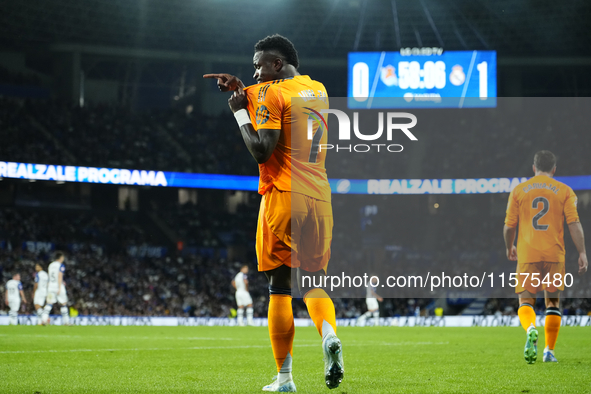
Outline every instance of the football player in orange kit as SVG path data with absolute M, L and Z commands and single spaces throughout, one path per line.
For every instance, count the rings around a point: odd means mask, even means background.
M 522 327 L 528 332 L 524 353 L 526 362 L 532 364 L 537 360 L 537 344 L 538 332 L 535 327 L 535 316 L 534 306 L 537 292 L 545 290 L 546 315 L 544 328 L 546 345 L 543 356 L 543 362 L 557 362 L 554 351 L 561 323 L 561 313 L 559 307 L 560 291 L 564 290 L 565 260 L 565 251 L 563 235 L 565 218 L 571 236 L 579 254 L 579 275 L 586 273 L 588 265 L 583 232 L 576 208 L 577 199 L 572 189 L 566 185 L 553 179 L 556 168 L 556 157 L 550 151 L 540 151 L 535 154 L 533 168 L 535 176 L 527 181 L 520 184 L 510 193 L 504 229 L 504 236 L 508 260 L 517 261 L 517 276 L 518 282 L 515 290 L 519 297 L 519 307 L 518 314 Z M 519 233 L 516 247 L 514 243 L 516 230 L 519 223 Z
M 314 125 L 314 138 L 309 141 L 307 133 L 308 122 L 296 119 L 308 119 L 308 115 L 328 108 L 328 97 L 324 85 L 298 73 L 299 62 L 297 52 L 289 40 L 279 35 L 272 35 L 256 43 L 253 61 L 255 71 L 254 78 L 259 84 L 247 87 L 236 77 L 228 74 L 206 74 L 203 78 L 217 78 L 220 91 L 235 91 L 228 102 L 236 118 L 246 146 L 259 165 L 260 176 L 259 191 L 262 197 L 258 221 L 256 248 L 259 271 L 263 271 L 269 280 L 270 301 L 268 315 L 270 339 L 278 373 L 277 379 L 270 385 L 263 387 L 263 391 L 296 392 L 292 376 L 292 353 L 294 330 L 291 289 L 292 285 L 292 270 L 296 270 L 298 285 L 311 318 L 321 336 L 325 363 L 324 380 L 329 389 L 337 388 L 344 377 L 344 370 L 341 341 L 337 338 L 334 303 L 322 288 L 302 288 L 302 275 L 313 277 L 325 276 L 330 254 L 333 223 L 330 188 L 325 168 L 325 152 L 318 149 L 320 144 L 327 144 L 327 130 L 322 121 Z M 306 97 L 305 106 L 292 103 L 291 97 Z

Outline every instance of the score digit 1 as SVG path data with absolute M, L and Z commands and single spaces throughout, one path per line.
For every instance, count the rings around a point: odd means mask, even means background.
M 488 65 L 485 60 L 477 65 L 477 69 L 479 72 L 479 95 L 481 100 L 485 100 L 488 96 Z

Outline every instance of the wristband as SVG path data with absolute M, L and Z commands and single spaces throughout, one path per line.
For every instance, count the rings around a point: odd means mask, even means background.
M 252 124 L 247 110 L 245 109 L 240 109 L 234 113 L 234 116 L 239 126 L 240 127 L 246 124 Z

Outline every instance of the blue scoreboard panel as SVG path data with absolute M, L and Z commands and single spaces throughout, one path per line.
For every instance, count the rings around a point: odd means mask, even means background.
M 496 107 L 497 88 L 496 73 L 496 51 L 449 51 L 430 55 L 403 55 L 399 52 L 350 52 L 348 58 L 348 105 L 352 109 L 423 108 L 455 108 L 478 107 Z

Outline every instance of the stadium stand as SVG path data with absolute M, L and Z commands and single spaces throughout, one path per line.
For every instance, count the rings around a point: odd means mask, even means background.
M 172 110 L 150 111 L 135 113 L 120 107 L 105 105 L 88 105 L 83 108 L 53 100 L 1 99 L 0 120 L 12 139 L 0 149 L 0 154 L 5 161 L 33 162 L 46 164 L 67 165 L 71 164 L 101 167 L 122 168 L 248 175 L 257 175 L 257 168 L 238 136 L 233 118 L 224 113 L 216 117 L 196 117 Z
M 0 84 L 15 85 L 39 86 L 43 83 L 40 78 L 34 74 L 21 72 L 13 72 L 6 68 L 7 67 L 0 66 Z

